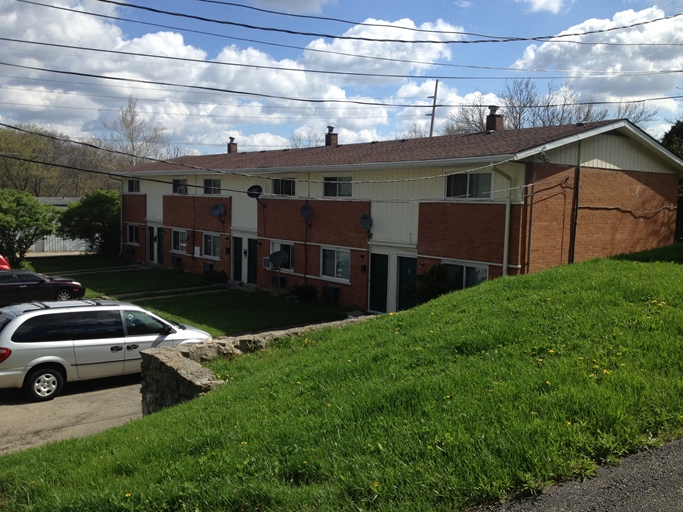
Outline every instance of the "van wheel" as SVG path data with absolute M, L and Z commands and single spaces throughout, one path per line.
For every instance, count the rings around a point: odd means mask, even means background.
M 66 289 L 59 289 L 55 295 L 55 299 L 59 301 L 72 300 L 73 298 L 73 294 L 70 290 Z
M 64 378 L 61 372 L 53 368 L 38 368 L 29 372 L 25 379 L 23 388 L 24 392 L 29 399 L 37 402 L 50 400 L 57 396 L 61 392 L 64 382 Z

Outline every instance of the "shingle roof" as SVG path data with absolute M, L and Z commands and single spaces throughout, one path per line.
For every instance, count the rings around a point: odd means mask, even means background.
M 472 159 L 490 156 L 515 155 L 566 138 L 580 135 L 617 122 L 613 120 L 580 124 L 474 133 L 474 134 L 440 136 L 428 138 L 418 138 L 343 145 L 254 152 L 225 153 L 212 155 L 182 157 L 171 160 L 175 165 L 165 162 L 154 162 L 122 170 L 123 173 L 188 170 L 188 166 L 200 169 L 227 170 L 249 170 L 336 166 L 408 162 L 426 162 L 434 160 L 463 159 Z

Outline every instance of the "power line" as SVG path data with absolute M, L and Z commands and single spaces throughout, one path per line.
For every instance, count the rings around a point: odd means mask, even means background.
M 139 53 L 116 50 L 94 48 L 54 43 L 50 43 L 0 37 L 0 41 L 4 41 L 25 44 L 100 53 L 167 60 L 180 62 L 197 63 L 208 65 L 216 65 L 269 70 L 321 74 L 374 78 L 412 78 L 446 80 L 493 80 L 508 79 L 508 77 L 491 77 L 471 76 L 392 74 L 369 73 L 299 68 L 289 68 L 278 66 L 271 66 L 219 61 L 209 61 L 201 59 L 144 53 Z M 533 70 L 535 72 L 570 72 L 579 73 L 579 75 L 564 77 L 569 79 L 574 78 L 585 78 L 584 73 L 590 74 L 589 78 L 647 76 L 665 74 L 674 74 L 683 73 L 683 69 L 651 71 L 612 71 L 580 70 L 574 69 L 572 70 Z M 490 68 L 479 67 L 479 69 L 486 69 L 491 70 L 495 69 L 513 72 L 526 72 L 531 70 L 522 68 Z M 534 78 L 546 78 L 544 77 L 530 77 Z
M 141 6 L 108 0 L 95 0 L 100 2 L 118 5 L 123 7 L 146 10 L 155 13 L 213 23 L 239 26 L 246 28 L 314 37 L 322 37 L 330 39 L 341 39 L 362 40 L 372 42 L 390 42 L 416 44 L 464 44 L 487 43 L 516 42 L 557 42 L 584 45 L 633 46 L 681 46 L 683 43 L 620 43 L 614 42 L 565 40 L 562 38 L 599 34 L 628 29 L 661 21 L 669 20 L 683 15 L 682 13 L 631 24 L 603 29 L 565 34 L 525 37 L 493 36 L 480 36 L 486 38 L 479 40 L 450 40 L 446 41 L 432 40 L 406 40 L 367 38 L 311 33 L 236 23 L 225 20 L 219 20 Z M 238 38 L 220 34 L 140 21 L 119 17 L 49 5 L 27 0 L 15 0 L 20 2 L 28 4 L 121 21 L 177 30 L 261 44 L 328 53 L 334 53 L 362 58 L 370 58 L 384 60 L 393 60 L 322 50 L 317 50 L 301 47 L 266 42 L 257 40 Z M 423 29 L 418 30 L 423 32 L 440 33 L 460 35 L 481 35 L 472 33 L 452 31 L 435 31 Z M 378 25 L 385 28 L 411 29 L 394 25 Z

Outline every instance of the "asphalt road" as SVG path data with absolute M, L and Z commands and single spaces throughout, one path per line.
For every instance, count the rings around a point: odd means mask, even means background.
M 21 390 L 0 389 L 0 455 L 69 438 L 80 437 L 99 432 L 125 423 L 141 416 L 140 374 L 89 381 L 66 383 L 62 394 L 51 401 L 40 403 L 33 403 L 26 400 Z

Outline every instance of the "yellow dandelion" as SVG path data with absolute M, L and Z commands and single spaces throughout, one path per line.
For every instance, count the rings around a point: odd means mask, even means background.
M 531 411 L 531 415 L 536 415 L 536 412 L 535 411 Z
M 325 404 L 328 406 L 326 407 L 331 407 L 331 404 L 329 403 Z
M 444 399 L 448 399 L 447 400 L 451 398 L 451 397 L 450 395 L 446 395 L 445 397 L 444 395 Z
M 379 485 L 379 482 L 375 481 L 373 485 L 376 487 L 380 486 Z
M 590 375 L 589 373 L 589 378 L 594 378 L 595 376 L 594 372 L 593 374 L 592 372 Z
M 126 493 L 125 496 L 126 498 L 130 498 L 131 497 L 131 493 Z
M 595 369 L 598 369 L 599 367 L 599 365 L 593 365 L 594 370 Z
M 547 386 L 548 385 L 551 385 L 551 382 L 550 381 L 546 381 Z
M 538 361 L 539 362 L 543 362 L 543 358 L 539 358 Z
M 571 423 L 572 422 L 568 421 L 566 422 L 569 427 L 571 424 Z
M 554 353 L 554 350 L 553 349 L 549 349 L 548 352 L 550 353 Z
M 605 369 L 603 371 L 604 374 L 609 374 L 610 372 L 609 370 Z
M 247 445 L 248 443 L 247 441 L 243 441 L 239 444 L 243 445 Z

